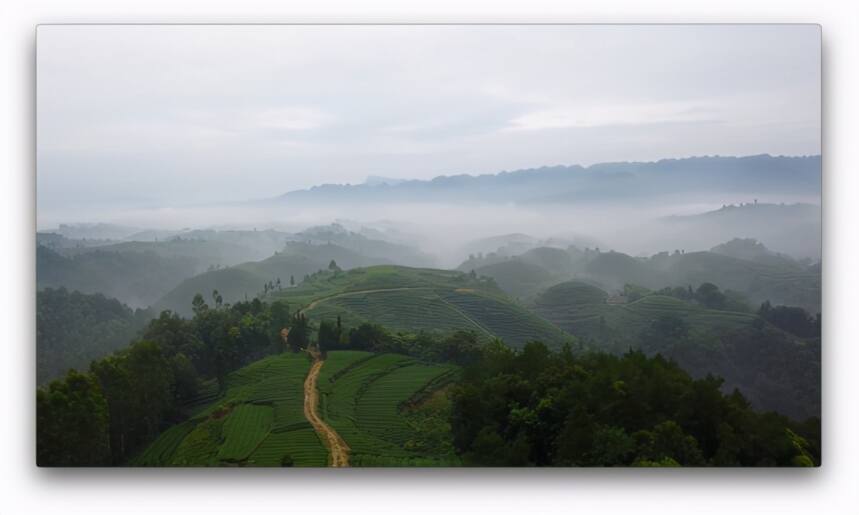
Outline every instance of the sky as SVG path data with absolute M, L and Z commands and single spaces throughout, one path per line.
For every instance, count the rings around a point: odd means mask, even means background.
M 323 183 L 361 183 L 369 176 L 428 179 L 439 175 L 492 173 L 532 167 L 709 155 L 804 155 L 820 153 L 820 31 L 817 25 L 567 26 L 145 26 L 42 26 L 37 30 L 37 203 L 40 220 L 81 222 L 94 211 L 198 205 L 269 197 Z

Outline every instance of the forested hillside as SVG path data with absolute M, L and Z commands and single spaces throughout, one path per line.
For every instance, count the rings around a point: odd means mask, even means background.
M 620 252 L 591 249 L 538 247 L 519 255 L 509 256 L 492 253 L 476 256 L 463 263 L 458 269 L 493 278 L 509 294 L 528 300 L 548 287 L 573 279 L 589 281 L 608 291 L 620 291 L 627 283 L 655 289 L 712 283 L 745 296 L 749 302 L 759 304 L 765 301 L 777 304 L 801 307 L 812 313 L 819 313 L 821 300 L 821 280 L 819 263 L 801 262 L 771 251 L 755 240 L 736 240 L 717 246 L 712 251 L 688 252 L 680 250 L 660 252 L 649 257 L 634 257 Z
M 534 306 L 537 313 L 598 349 L 619 353 L 638 348 L 648 355 L 660 354 L 674 360 L 694 377 L 716 374 L 724 378 L 727 392 L 738 387 L 755 407 L 779 412 L 798 418 L 820 415 L 821 356 L 819 319 L 799 308 L 773 307 L 768 303 L 757 310 L 711 283 L 705 283 L 693 288 L 670 288 L 654 291 L 628 285 L 622 294 L 613 297 L 596 286 L 579 281 L 570 281 L 549 288 L 535 299 Z
M 36 330 L 37 382 L 43 384 L 66 373 L 71 367 L 80 370 L 86 369 L 91 361 L 104 356 L 129 344 L 149 319 L 148 312 L 132 310 L 115 299 L 108 298 L 100 294 L 83 294 L 77 291 L 70 292 L 64 288 L 55 289 L 49 288 L 37 293 L 36 314 Z
M 540 343 L 530 343 L 518 353 L 502 345 L 487 345 L 480 360 L 465 369 L 462 382 L 453 389 L 452 429 L 455 443 L 467 465 L 495 466 L 809 466 L 820 462 L 820 431 L 818 418 L 797 424 L 778 414 L 753 412 L 743 395 L 736 391 L 727 395 L 720 392 L 721 379 L 710 376 L 694 380 L 676 364 L 658 356 L 649 358 L 639 351 L 616 356 L 599 353 L 576 355 L 568 351 L 552 352 Z

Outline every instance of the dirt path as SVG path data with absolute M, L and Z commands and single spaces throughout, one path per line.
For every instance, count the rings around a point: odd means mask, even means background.
M 317 387 L 317 380 L 321 369 L 324 363 L 317 355 L 310 353 L 315 358 L 304 384 L 304 414 L 322 440 L 329 451 L 330 457 L 330 467 L 349 467 L 349 453 L 350 449 L 346 443 L 335 430 L 322 420 L 318 413 L 319 393 Z
M 430 290 L 434 288 L 418 286 L 419 287 L 406 287 L 386 288 L 365 290 L 351 291 L 341 293 L 317 299 L 313 301 L 305 307 L 300 310 L 301 312 L 308 311 L 316 307 L 318 304 L 341 297 L 358 295 L 372 293 L 398 291 L 415 290 Z

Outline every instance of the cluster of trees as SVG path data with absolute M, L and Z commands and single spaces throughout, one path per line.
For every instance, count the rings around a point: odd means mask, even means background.
M 821 384 L 820 376 L 821 350 L 819 338 L 800 341 L 758 318 L 754 323 L 744 327 L 730 328 L 715 327 L 707 329 L 693 328 L 682 318 L 673 314 L 665 314 L 652 319 L 638 335 L 633 346 L 649 355 L 660 354 L 674 360 L 695 378 L 715 371 L 723 377 L 730 388 L 740 387 L 753 406 L 760 409 L 774 410 L 795 418 L 819 416 Z
M 726 396 L 719 390 L 723 380 L 710 376 L 695 380 L 675 363 L 660 356 L 648 357 L 643 352 L 630 352 L 622 356 L 599 353 L 573 354 L 568 347 L 555 353 L 539 342 L 528 343 L 520 352 L 494 341 L 483 348 L 478 360 L 465 368 L 462 380 L 453 388 L 451 421 L 454 443 L 467 465 L 494 466 L 740 466 L 812 466 L 820 462 L 819 418 L 799 424 L 774 413 L 756 413 L 738 391 Z
M 333 350 L 362 350 L 377 353 L 397 353 L 412 356 L 426 361 L 443 362 L 465 365 L 472 363 L 479 357 L 481 345 L 476 332 L 462 330 L 447 334 L 425 331 L 415 333 L 403 332 L 392 332 L 380 325 L 371 323 L 363 323 L 348 330 L 343 328 L 340 317 L 334 322 L 323 320 L 318 324 L 317 341 L 321 351 L 325 352 Z M 292 339 L 292 330 L 290 331 L 290 342 Z
M 711 309 L 744 312 L 750 312 L 751 310 L 746 298 L 742 293 L 731 290 L 726 290 L 722 291 L 718 286 L 712 283 L 706 282 L 699 285 L 697 289 L 693 289 L 691 285 L 685 287 L 667 287 L 655 292 L 657 294 L 671 296 L 689 302 L 695 302 L 704 307 Z M 640 286 L 637 291 L 641 291 Z
M 763 319 L 777 327 L 798 336 L 805 338 L 820 338 L 821 334 L 821 314 L 817 313 L 814 317 L 800 307 L 782 306 L 772 306 L 769 301 L 764 301 L 758 311 L 758 315 Z
M 86 294 L 61 288 L 47 288 L 37 292 L 36 308 L 37 382 L 43 384 L 50 380 L 61 376 L 71 368 L 84 369 L 91 360 L 105 355 L 127 345 L 150 318 L 149 312 L 142 310 L 133 310 L 116 300 L 100 294 Z
M 40 465 L 59 466 L 120 464 L 153 439 L 167 425 L 183 418 L 182 407 L 197 396 L 203 381 L 214 380 L 223 391 L 228 373 L 271 353 L 283 350 L 280 330 L 290 324 L 289 307 L 280 300 L 269 305 L 258 300 L 225 305 L 215 291 L 211 308 L 198 294 L 193 301 L 194 315 L 189 321 L 167 310 L 149 323 L 139 339 L 125 349 L 91 363 L 88 372 L 72 371 L 37 391 L 37 460 Z

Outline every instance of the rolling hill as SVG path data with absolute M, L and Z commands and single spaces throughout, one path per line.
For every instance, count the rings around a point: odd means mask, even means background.
M 280 283 L 280 289 L 289 287 L 291 277 L 299 284 L 305 276 L 327 268 L 331 260 L 335 260 L 339 266 L 345 269 L 379 263 L 381 260 L 367 257 L 345 248 L 332 244 L 315 245 L 303 242 L 289 242 L 282 251 L 264 260 L 244 263 L 234 266 L 205 272 L 185 280 L 161 298 L 153 308 L 157 311 L 168 309 L 183 315 L 189 315 L 191 311 L 191 302 L 195 294 L 200 293 L 207 299 L 216 289 L 227 303 L 253 298 L 264 293 L 266 283 Z
M 737 387 L 757 409 L 775 410 L 797 419 L 820 415 L 820 337 L 803 338 L 774 327 L 754 314 L 710 309 L 666 295 L 650 294 L 630 303 L 622 303 L 597 286 L 581 281 L 568 281 L 548 289 L 535 299 L 534 308 L 537 313 L 572 334 L 589 341 L 591 345 L 604 350 L 619 353 L 638 348 L 649 354 L 659 353 L 676 361 L 696 378 L 711 374 L 724 378 L 723 390 L 729 392 Z
M 62 287 L 87 293 L 99 293 L 116 298 L 132 307 L 147 307 L 154 303 L 184 280 L 217 266 L 228 266 L 248 261 L 262 259 L 270 255 L 257 249 L 226 241 L 175 238 L 164 241 L 131 241 L 93 246 L 76 245 L 72 246 L 47 240 L 43 236 L 41 240 L 54 244 L 53 249 L 43 245 L 37 245 L 37 289 Z
M 635 257 L 615 251 L 603 252 L 591 249 L 538 247 L 517 256 L 508 257 L 491 254 L 472 258 L 460 265 L 459 270 L 470 271 L 492 278 L 510 295 L 529 300 L 536 294 L 553 285 L 575 279 L 593 283 L 607 291 L 622 290 L 627 283 L 658 290 L 667 286 L 696 286 L 706 282 L 714 283 L 724 290 L 731 290 L 744 294 L 752 304 L 759 304 L 767 300 L 774 304 L 788 305 L 801 307 L 812 313 L 820 312 L 821 294 L 821 278 L 819 264 L 810 264 L 770 251 L 760 243 L 735 239 L 707 251 L 695 252 L 662 252 L 649 257 Z
M 396 330 L 432 330 L 451 331 L 460 329 L 473 330 L 484 338 L 499 337 L 513 347 L 520 347 L 530 340 L 541 340 L 548 345 L 556 346 L 569 338 L 564 332 L 509 298 L 490 280 L 477 278 L 463 272 L 428 269 L 419 269 L 388 265 L 354 269 L 346 272 L 316 274 L 297 287 L 274 292 L 273 298 L 284 299 L 292 306 L 301 306 L 310 319 L 333 319 L 340 315 L 345 325 L 355 325 L 367 321 L 379 323 Z
M 633 337 L 638 334 L 657 318 L 663 315 L 672 315 L 678 317 L 697 329 L 719 327 L 732 329 L 749 326 L 757 318 L 754 314 L 714 310 L 664 295 L 647 295 L 631 303 L 615 304 L 609 302 L 609 294 L 598 287 L 582 281 L 574 280 L 553 286 L 537 297 L 534 302 L 536 312 L 571 334 L 596 339 L 604 338 L 610 334 L 615 338 L 623 336 Z
M 201 267 L 193 258 L 181 256 L 165 257 L 153 252 L 126 252 L 106 251 L 98 249 L 71 256 L 65 256 L 40 244 L 36 250 L 36 285 L 38 290 L 61 287 L 90 294 L 99 293 L 115 298 L 132 307 L 147 307 L 184 279 L 198 273 Z
M 294 235 L 293 240 L 315 245 L 327 245 L 332 244 L 352 251 L 356 253 L 373 259 L 373 263 L 395 263 L 406 266 L 421 267 L 432 266 L 436 259 L 411 246 L 382 239 L 386 236 L 379 231 L 362 226 L 360 233 L 348 229 L 339 223 L 310 227 Z
M 115 299 L 108 298 L 101 294 L 85 294 L 63 288 L 57 289 L 47 288 L 36 293 L 36 372 L 38 385 L 64 375 L 69 369 L 86 370 L 92 360 L 102 357 L 128 345 L 144 326 L 148 318 L 147 313 L 142 311 L 135 312 Z

